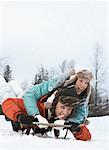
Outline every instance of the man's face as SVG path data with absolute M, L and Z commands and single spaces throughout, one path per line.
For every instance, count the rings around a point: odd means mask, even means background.
M 81 94 L 87 87 L 89 83 L 89 80 L 82 78 L 78 78 L 75 84 L 75 86 L 77 94 Z
M 70 107 L 68 107 L 64 105 L 60 102 L 58 102 L 55 109 L 55 113 L 56 117 L 58 117 L 60 119 L 65 119 L 71 114 L 72 110 L 72 108 Z

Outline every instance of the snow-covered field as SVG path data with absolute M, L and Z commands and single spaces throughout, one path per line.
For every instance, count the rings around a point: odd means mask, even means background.
M 13 132 L 11 128 L 10 122 L 5 121 L 4 116 L 0 116 L 0 150 L 45 150 L 43 149 L 48 150 L 108 150 L 109 148 L 109 116 L 90 118 L 89 117 L 90 123 L 88 127 L 92 134 L 92 140 L 90 141 L 81 141 L 75 140 L 71 133 L 69 131 L 67 138 L 67 140 L 61 139 L 47 138 L 43 138 L 30 135 L 29 136 L 18 133 Z

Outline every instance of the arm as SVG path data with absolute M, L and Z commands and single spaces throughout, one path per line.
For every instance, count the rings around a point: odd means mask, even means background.
M 80 124 L 84 123 L 84 122 L 88 115 L 88 105 L 85 103 L 84 103 L 80 105 L 75 109 L 74 115 L 70 118 L 69 117 L 69 121 L 74 122 Z
M 89 113 L 89 106 L 88 105 L 91 92 L 91 85 L 89 91 L 89 92 L 86 98 L 85 97 L 85 102 L 84 102 L 78 106 L 75 110 L 75 112 L 73 116 L 71 116 L 73 117 L 69 119 L 69 121 L 81 124 L 84 123 L 84 122 L 87 117 Z
M 40 84 L 33 86 L 29 91 L 25 93 L 23 97 L 24 101 L 24 104 L 26 108 L 28 115 L 40 114 L 39 113 L 39 111 L 37 107 L 36 103 L 43 95 L 48 94 L 48 92 L 52 91 L 53 89 L 58 87 L 61 86 L 62 86 L 62 85 L 69 76 L 68 72 L 67 74 L 62 74 L 60 77 L 52 79 L 53 80 L 49 80 Z

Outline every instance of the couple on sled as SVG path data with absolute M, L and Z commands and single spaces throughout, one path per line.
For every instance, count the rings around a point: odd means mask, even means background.
M 58 77 L 47 81 L 43 82 L 40 84 L 35 85 L 27 91 L 25 93 L 21 98 L 17 97 L 11 97 L 5 98 L 2 102 L 2 110 L 5 116 L 10 119 L 12 124 L 13 130 L 17 132 L 21 130 L 23 133 L 24 129 L 28 135 L 32 129 L 34 134 L 40 133 L 43 134 L 49 131 L 53 128 L 54 128 L 55 137 L 57 137 L 58 139 L 59 133 L 59 128 L 61 128 L 56 125 L 60 125 L 69 129 L 77 140 L 80 140 L 87 141 L 91 139 L 91 134 L 90 132 L 84 123 L 88 115 L 88 104 L 91 91 L 91 88 L 90 83 L 93 77 L 92 73 L 88 70 L 81 70 L 77 72 L 71 71 L 69 73 L 65 73 Z M 54 124 L 54 127 L 50 125 Z M 47 124 L 49 124 L 49 125 L 48 127 Z

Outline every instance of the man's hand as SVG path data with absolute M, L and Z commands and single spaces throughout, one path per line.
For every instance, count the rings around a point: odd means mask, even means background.
M 72 132 L 76 132 L 77 130 L 77 133 L 80 129 L 79 124 L 80 126 L 80 124 L 73 122 L 65 122 L 65 125 L 71 125 L 71 127 L 67 128 Z
M 21 128 L 22 132 L 28 135 L 30 134 L 30 130 L 33 130 L 34 133 L 39 133 L 44 134 L 46 130 L 48 127 L 49 126 L 40 125 L 40 123 L 44 124 L 48 124 L 48 121 L 45 119 L 47 118 L 45 118 L 40 115 L 31 116 L 27 116 L 23 114 L 20 114 L 20 116 L 19 114 L 17 118 L 18 122 L 22 123 L 21 124 Z M 38 123 L 39 121 L 39 125 Z
M 17 117 L 18 122 L 22 123 L 23 124 L 28 125 L 32 124 L 33 118 L 32 116 L 27 116 L 23 114 L 19 114 Z

